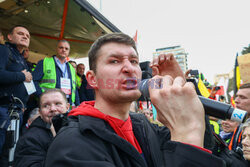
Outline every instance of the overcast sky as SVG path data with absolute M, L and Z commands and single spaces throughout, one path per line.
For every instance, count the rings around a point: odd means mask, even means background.
M 152 60 L 152 54 L 156 48 L 180 45 L 185 49 L 188 54 L 188 68 L 197 69 L 205 75 L 209 82 L 214 83 L 213 79 L 215 74 L 229 73 L 233 68 L 237 51 L 241 56 L 242 49 L 250 43 L 250 29 L 249 12 L 250 0 L 182 0 L 88 0 L 96 9 L 100 10 L 101 13 L 123 32 L 133 37 L 137 29 L 138 31 L 138 48 L 140 56 L 140 61 Z

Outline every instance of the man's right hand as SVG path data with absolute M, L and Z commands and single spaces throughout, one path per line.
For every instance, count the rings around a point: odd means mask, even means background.
M 32 74 L 25 69 L 26 70 L 24 70 L 20 72 L 24 73 L 25 77 L 25 81 L 27 82 L 31 82 L 32 78 Z
M 191 82 L 187 82 L 180 76 L 173 79 L 171 76 L 168 75 L 164 76 L 156 76 L 151 79 L 157 81 L 162 81 L 154 84 L 155 87 L 149 87 L 150 97 L 152 102 L 157 110 L 157 119 L 164 125 L 170 129 L 171 135 L 171 140 L 203 147 L 204 135 L 205 132 L 204 109 L 201 102 L 196 94 L 194 86 Z

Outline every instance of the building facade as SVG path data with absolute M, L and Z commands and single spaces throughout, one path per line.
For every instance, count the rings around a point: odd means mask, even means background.
M 159 56 L 161 54 L 165 54 L 172 53 L 176 59 L 180 66 L 183 72 L 185 73 L 188 68 L 187 59 L 187 55 L 188 55 L 185 51 L 185 49 L 180 46 L 173 46 L 169 47 L 159 48 L 153 53 L 154 58 L 155 56 Z

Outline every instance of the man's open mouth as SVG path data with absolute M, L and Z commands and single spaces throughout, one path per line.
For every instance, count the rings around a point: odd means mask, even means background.
M 126 79 L 122 81 L 122 87 L 126 89 L 137 89 L 137 82 L 136 78 L 126 78 Z

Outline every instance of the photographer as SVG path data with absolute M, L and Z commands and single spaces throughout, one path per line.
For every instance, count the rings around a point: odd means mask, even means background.
M 70 105 L 67 101 L 66 96 L 60 89 L 48 89 L 40 96 L 39 109 L 40 116 L 34 120 L 25 134 L 18 141 L 15 153 L 15 157 L 14 166 L 17 167 L 24 167 L 43 166 L 47 150 L 52 140 L 56 133 L 55 129 L 52 123 L 52 118 L 57 115 L 66 113 L 68 110 Z
M 30 36 L 29 31 L 24 27 L 19 25 L 13 27 L 10 31 L 7 37 L 9 42 L 6 42 L 5 45 L 0 45 L 0 104 L 0 164 L 2 164 L 3 157 L 2 153 L 6 135 L 6 131 L 10 123 L 9 113 L 8 112 L 8 108 L 10 103 L 10 96 L 12 95 L 20 99 L 25 106 L 29 96 L 27 92 L 30 91 L 25 88 L 24 82 L 29 83 L 32 79 L 32 74 L 28 71 L 28 67 L 24 59 L 22 54 L 24 49 L 28 47 L 30 42 Z M 19 112 L 20 122 L 21 125 L 23 111 L 20 108 Z M 22 106 L 20 103 L 15 105 L 17 105 L 21 108 Z

